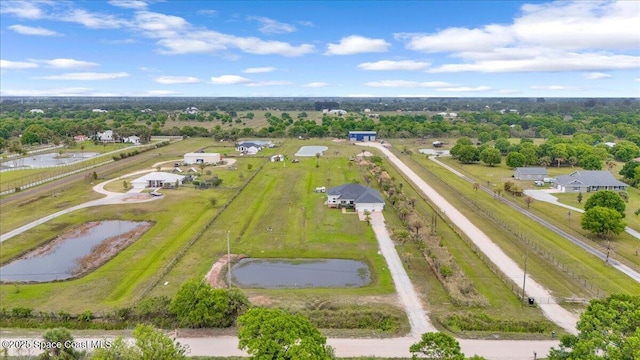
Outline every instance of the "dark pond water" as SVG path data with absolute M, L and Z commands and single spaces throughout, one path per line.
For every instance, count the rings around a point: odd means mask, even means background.
M 9 160 L 0 163 L 1 166 L 6 168 L 21 167 L 28 167 L 32 168 L 45 167 L 67 164 L 85 159 L 94 157 L 100 154 L 96 152 L 74 152 L 72 153 L 65 153 L 61 155 L 58 153 L 51 153 L 35 155 L 30 155 L 21 159 Z
M 139 222 L 111 220 L 97 223 L 82 230 L 75 230 L 69 234 L 64 234 L 61 241 L 40 247 L 20 258 L 0 268 L 0 281 L 7 282 L 24 282 L 28 281 L 43 282 L 67 279 L 73 277 L 73 270 L 76 266 L 79 259 L 91 253 L 93 248 L 108 238 L 119 236 L 147 223 Z
M 325 287 L 329 288 L 360 287 L 369 284 L 371 280 L 369 268 L 364 262 L 352 260 L 332 259 L 259 259 L 245 258 L 232 267 L 232 282 L 239 287 L 252 288 L 304 288 Z

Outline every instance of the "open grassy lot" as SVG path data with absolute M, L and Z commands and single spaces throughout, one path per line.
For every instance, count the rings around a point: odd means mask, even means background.
M 607 266 L 601 261 L 585 253 L 577 247 L 546 229 L 512 210 L 489 195 L 482 192 L 475 192 L 469 183 L 461 179 L 429 160 L 425 156 L 415 155 L 412 158 L 416 165 L 412 168 L 438 190 L 442 190 L 443 195 L 449 193 L 449 201 L 456 205 L 467 216 L 478 225 L 509 255 L 514 259 L 523 259 L 524 254 L 529 253 L 528 267 L 533 277 L 549 288 L 559 297 L 590 297 L 594 295 L 591 288 L 597 290 L 599 295 L 603 293 L 639 291 L 640 287 L 630 279 Z M 471 199 L 486 211 L 493 214 L 514 229 L 518 229 L 519 234 L 535 243 L 537 247 L 552 255 L 556 261 L 570 269 L 570 273 L 575 273 L 588 280 L 586 285 L 580 286 L 555 263 L 536 254 L 531 246 L 516 240 L 515 236 L 470 207 L 469 203 L 460 201 L 460 194 Z M 399 154 L 404 159 L 409 159 L 407 155 Z M 446 179 L 446 184 L 441 179 Z
M 169 282 L 168 286 L 159 286 L 152 290 L 151 295 L 167 295 L 173 293 L 183 281 L 196 276 L 204 276 L 221 255 L 226 254 L 226 235 L 230 234 L 232 253 L 244 254 L 253 257 L 278 258 L 346 258 L 366 261 L 371 266 L 374 279 L 372 286 L 361 288 L 341 289 L 338 297 L 342 296 L 390 294 L 394 289 L 383 257 L 377 253 L 377 243 L 373 233 L 364 222 L 360 222 L 355 214 L 342 214 L 340 210 L 327 208 L 323 205 L 327 195 L 313 192 L 314 188 L 320 186 L 337 186 L 359 176 L 354 165 L 350 170 L 348 158 L 354 150 L 350 145 L 315 140 L 310 142 L 292 141 L 279 148 L 271 149 L 291 158 L 301 145 L 325 145 L 330 148 L 320 160 L 313 157 L 301 158 L 299 163 L 268 162 L 247 188 L 236 198 L 166 277 L 160 283 Z M 263 296 L 274 302 L 288 303 L 307 300 L 309 296 L 336 297 L 336 289 L 265 290 L 264 289 L 247 290 L 251 296 Z

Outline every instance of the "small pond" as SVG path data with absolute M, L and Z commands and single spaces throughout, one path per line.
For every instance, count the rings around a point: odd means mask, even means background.
M 423 154 L 441 156 L 448 156 L 450 155 L 450 151 L 449 150 L 439 149 L 419 149 L 419 152 Z
M 31 168 L 47 167 L 52 166 L 69 164 L 75 162 L 85 159 L 95 157 L 101 153 L 95 152 L 73 152 L 71 153 L 66 153 L 62 154 L 56 153 L 49 153 L 45 154 L 31 155 L 18 159 L 5 161 L 0 164 L 3 168 L 30 167 Z
M 152 223 L 127 221 L 110 220 L 108 221 L 87 223 L 67 233 L 61 235 L 47 244 L 39 247 L 16 260 L 0 267 L 0 282 L 43 282 L 68 279 L 86 273 L 107 261 L 125 247 L 135 240 L 150 227 Z
M 321 154 L 329 148 L 325 146 L 302 146 L 295 155 L 296 156 L 306 156 L 310 157 L 312 156 L 316 156 L 317 152 Z
M 370 268 L 364 262 L 352 260 L 332 259 L 263 259 L 247 258 L 239 261 L 231 270 L 233 284 L 246 288 L 316 288 L 320 287 L 329 288 L 360 287 L 365 286 L 371 282 Z

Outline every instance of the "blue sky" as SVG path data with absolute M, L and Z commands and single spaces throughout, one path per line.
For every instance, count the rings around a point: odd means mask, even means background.
M 102 1 L 2 0 L 0 4 L 0 95 L 5 96 L 289 96 L 477 97 L 640 97 L 640 2 L 634 1 L 326 1 L 202 1 L 120 0 Z

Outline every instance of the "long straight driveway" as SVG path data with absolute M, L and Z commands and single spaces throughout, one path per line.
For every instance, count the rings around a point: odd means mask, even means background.
M 371 224 L 379 244 L 380 250 L 387 263 L 401 303 L 405 309 L 411 326 L 411 335 L 417 337 L 426 332 L 433 332 L 437 330 L 430 322 L 415 289 L 404 268 L 402 262 L 390 237 L 385 225 L 385 221 L 382 212 L 372 212 L 370 216 L 371 218 Z
M 488 236 L 472 223 L 459 211 L 392 153 L 388 149 L 377 143 L 358 143 L 358 145 L 374 147 L 379 149 L 404 175 L 407 179 L 413 183 L 438 207 L 440 212 L 444 214 L 473 241 L 476 246 L 497 266 L 504 275 L 520 286 L 524 277 L 524 272 L 519 265 L 503 252 Z M 547 318 L 570 333 L 577 334 L 576 325 L 579 317 L 556 304 L 537 303 L 539 307 Z M 539 299 L 552 298 L 551 292 L 531 278 L 527 278 L 526 285 L 526 294 Z

